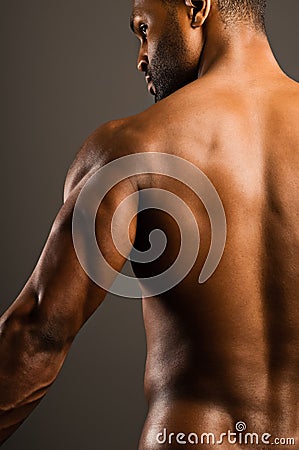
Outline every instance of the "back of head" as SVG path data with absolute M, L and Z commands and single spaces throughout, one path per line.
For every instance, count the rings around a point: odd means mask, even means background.
M 267 0 L 212 0 L 218 9 L 222 20 L 227 27 L 231 27 L 239 23 L 245 23 L 262 32 L 265 33 L 265 13 Z M 188 0 L 188 4 L 192 4 L 196 8 L 201 9 L 203 4 L 203 0 Z M 162 0 L 165 4 L 172 5 L 183 0 Z
M 219 11 L 222 19 L 225 24 L 229 26 L 237 22 L 247 23 L 255 28 L 260 31 L 265 32 L 265 20 L 266 0 L 216 0 Z

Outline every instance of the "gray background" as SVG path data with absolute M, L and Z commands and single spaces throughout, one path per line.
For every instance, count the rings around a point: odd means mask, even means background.
M 138 43 L 129 30 L 130 0 L 102 3 L 98 0 L 25 0 L 0 1 L 1 100 L 1 227 L 1 261 L 2 291 L 0 308 L 2 313 L 19 292 L 30 274 L 45 242 L 52 222 L 61 204 L 64 179 L 67 170 L 82 142 L 101 122 L 139 112 L 151 104 L 142 76 L 134 69 Z M 95 450 L 127 450 L 136 449 L 146 410 L 142 389 L 142 382 L 145 357 L 145 341 L 140 302 L 107 296 L 105 301 L 78 336 L 57 381 L 46 397 L 26 422 L 2 447 L 6 450 L 28 449 L 33 450 Z M 289 75 L 299 81 L 298 26 L 299 0 L 269 0 L 267 26 L 271 44 L 280 64 Z

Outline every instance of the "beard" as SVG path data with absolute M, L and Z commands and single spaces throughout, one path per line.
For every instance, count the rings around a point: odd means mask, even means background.
M 190 54 L 185 43 L 180 27 L 179 22 L 172 17 L 166 32 L 165 31 L 158 43 L 147 73 L 151 78 L 155 91 L 155 102 L 160 101 L 186 85 L 198 79 L 199 61 L 195 63 L 190 61 Z

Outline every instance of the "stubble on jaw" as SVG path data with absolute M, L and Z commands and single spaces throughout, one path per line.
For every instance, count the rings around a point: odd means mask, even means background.
M 157 45 L 149 68 L 148 73 L 152 80 L 155 88 L 155 102 L 162 100 L 184 86 L 197 79 L 198 75 L 198 67 L 193 67 L 188 58 L 188 52 L 176 13 L 174 12 L 167 18 L 166 28 Z

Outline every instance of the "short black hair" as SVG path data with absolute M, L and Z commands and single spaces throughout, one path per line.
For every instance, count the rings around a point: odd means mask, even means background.
M 265 15 L 267 0 L 217 0 L 218 8 L 221 15 L 222 19 L 225 24 L 229 25 L 235 22 L 245 22 L 252 25 L 257 29 L 261 31 L 265 32 Z
M 265 15 L 267 0 L 215 0 L 217 4 L 221 17 L 224 23 L 228 26 L 238 22 L 244 22 L 265 33 Z M 180 0 L 161 0 L 167 5 L 171 5 L 178 4 Z M 194 7 L 200 6 L 201 0 L 193 0 Z

